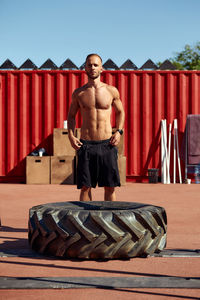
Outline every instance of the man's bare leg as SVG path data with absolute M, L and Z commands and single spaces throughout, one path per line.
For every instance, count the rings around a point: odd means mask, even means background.
M 92 201 L 92 199 L 91 188 L 89 187 L 83 186 L 81 189 L 80 197 L 80 201 Z
M 107 201 L 114 201 L 116 200 L 116 196 L 115 189 L 114 187 L 104 187 L 104 200 Z

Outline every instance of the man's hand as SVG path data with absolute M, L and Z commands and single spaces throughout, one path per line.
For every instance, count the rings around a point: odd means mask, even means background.
M 79 139 L 73 136 L 70 136 L 69 139 L 72 147 L 76 150 L 81 149 L 79 148 L 83 145 Z
M 120 134 L 117 130 L 112 136 L 110 141 L 111 145 L 116 146 L 117 146 L 120 141 L 121 134 L 120 136 Z

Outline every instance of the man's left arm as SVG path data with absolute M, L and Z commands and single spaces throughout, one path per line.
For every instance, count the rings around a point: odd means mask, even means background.
M 122 130 L 124 126 L 125 115 L 123 107 L 122 102 L 120 99 L 119 91 L 114 87 L 113 88 L 113 102 L 112 104 L 115 110 L 116 120 L 116 129 Z M 111 144 L 115 146 L 119 143 L 120 139 L 120 135 L 121 136 L 119 131 L 117 131 L 112 135 L 111 140 Z

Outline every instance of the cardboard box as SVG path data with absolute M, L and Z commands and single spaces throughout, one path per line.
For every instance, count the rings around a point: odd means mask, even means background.
M 73 156 L 52 156 L 51 159 L 51 184 L 74 184 L 75 182 L 75 157 Z
M 70 156 L 75 156 L 75 150 L 71 145 L 68 136 L 68 129 L 56 128 L 54 128 L 53 133 L 53 150 L 54 156 L 61 156 L 65 155 Z
M 118 166 L 120 178 L 121 185 L 125 185 L 126 183 L 126 157 L 124 156 L 118 156 Z
M 37 156 L 27 156 L 26 159 L 26 183 L 29 184 L 50 184 L 50 156 L 45 156 L 41 157 Z

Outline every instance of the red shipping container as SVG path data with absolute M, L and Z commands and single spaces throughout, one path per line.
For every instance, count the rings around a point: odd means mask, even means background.
M 25 157 L 33 150 L 41 147 L 45 148 L 49 155 L 53 155 L 52 136 L 53 128 L 63 128 L 63 121 L 66 120 L 73 90 L 87 82 L 87 77 L 84 71 L 76 70 L 65 71 L 61 70 L 52 71 L 44 70 L 23 71 L 16 70 L 12 71 L 0 71 L 0 182 L 25 182 Z M 174 119 L 178 118 L 179 144 L 181 142 L 187 114 L 200 114 L 200 71 L 123 71 L 109 71 L 102 72 L 102 81 L 115 86 L 119 89 L 126 115 L 125 124 L 125 155 L 127 159 L 127 179 L 142 181 L 147 177 L 148 168 L 160 168 L 160 119 L 167 119 L 167 123 L 172 123 Z M 81 127 L 81 118 L 79 113 L 77 119 L 77 127 Z M 115 126 L 115 118 L 113 113 L 111 125 Z

